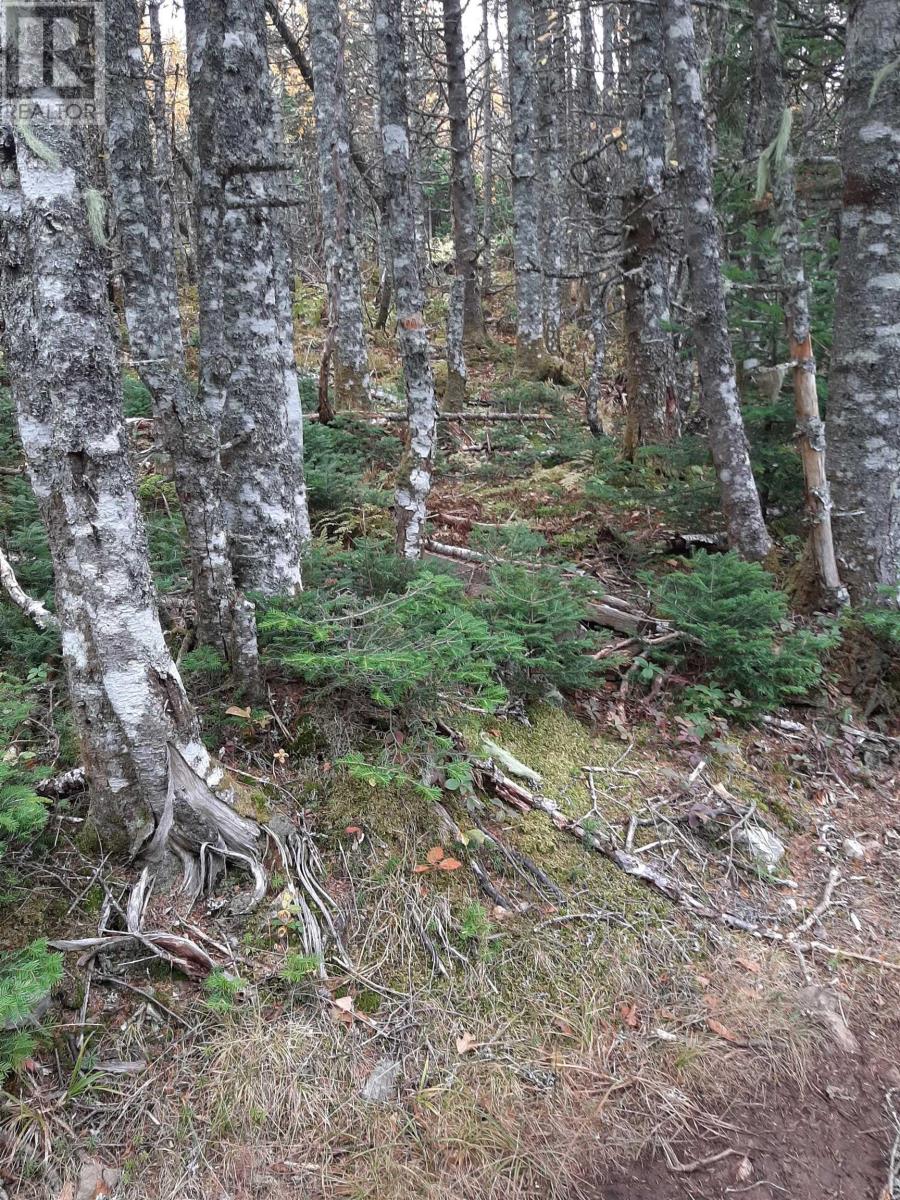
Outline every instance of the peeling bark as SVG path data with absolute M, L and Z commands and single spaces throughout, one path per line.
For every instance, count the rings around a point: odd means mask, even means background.
M 215 783 L 217 773 L 199 738 L 197 721 L 163 637 L 150 576 L 146 543 L 121 407 L 121 386 L 112 321 L 106 299 L 106 266 L 87 219 L 83 140 L 77 128 L 49 123 L 12 135 L 13 161 L 4 167 L 0 195 L 0 296 L 4 343 L 20 436 L 34 493 L 47 532 L 55 575 L 56 603 L 73 714 L 91 789 L 91 819 L 106 849 L 137 851 L 170 810 L 168 750 L 174 746 L 199 782 Z
M 397 543 L 400 554 L 413 560 L 421 557 L 435 446 L 436 403 L 427 332 L 422 311 L 424 299 L 415 244 L 415 212 L 413 202 L 404 27 L 401 0 L 375 0 L 375 30 L 386 204 L 385 214 L 391 247 L 397 312 L 397 334 L 403 363 L 407 397 L 408 439 L 396 495 Z
M 218 434 L 188 383 L 178 304 L 172 224 L 154 168 L 149 109 L 138 10 L 134 0 L 110 0 L 106 5 L 106 53 L 110 68 L 108 78 L 107 162 L 113 208 L 120 246 L 126 322 L 132 355 L 139 374 L 151 394 L 158 438 L 172 461 L 176 488 L 184 519 L 192 567 L 198 642 L 215 647 L 240 680 L 252 686 L 258 671 L 253 607 L 236 593 L 228 551 L 222 503 Z
M 850 8 L 847 42 L 846 90 L 840 151 L 843 180 L 843 202 L 831 374 L 827 420 L 835 509 L 832 517 L 840 574 L 855 603 L 877 598 L 884 587 L 888 603 L 900 604 L 900 201 L 900 44 L 900 9 L 895 0 L 857 0 Z
M 771 153 L 768 164 L 773 196 L 773 212 L 780 252 L 785 298 L 784 304 L 793 377 L 797 441 L 803 466 L 810 547 L 824 603 L 834 605 L 846 599 L 836 562 L 831 523 L 831 498 L 825 466 L 825 429 L 820 417 L 816 380 L 816 364 L 811 339 L 810 288 L 803 263 L 793 155 L 788 141 L 783 157 Z M 763 147 L 774 144 L 786 112 L 787 101 L 778 36 L 776 0 L 752 0 L 754 73 L 758 111 L 753 118 Z
M 200 402 L 208 421 L 221 433 L 221 463 L 225 474 L 224 509 L 233 571 L 237 586 L 267 594 L 290 594 L 300 586 L 299 558 L 309 529 L 302 469 L 302 417 L 293 348 L 290 271 L 282 209 L 290 203 L 279 121 L 267 59 L 264 0 L 187 0 L 185 7 L 193 143 L 198 166 L 197 197 L 200 321 Z
M 665 78 L 662 57 L 662 22 L 659 8 L 638 3 L 629 11 L 629 44 L 631 57 L 624 127 L 626 146 L 623 216 L 625 235 L 622 265 L 624 277 L 627 401 L 624 453 L 631 459 L 640 445 L 665 445 L 678 438 L 680 424 L 674 384 L 674 353 L 671 333 L 667 327 L 670 320 L 669 276 L 670 272 L 666 199 L 664 195 L 665 153 Z
M 308 9 L 311 32 L 311 50 L 324 248 L 327 270 L 336 409 L 360 410 L 370 407 L 371 392 L 350 182 L 350 139 L 344 69 L 344 37 L 342 19 L 337 0 L 309 0 Z
M 478 266 L 477 217 L 471 139 L 469 129 L 469 110 L 462 22 L 461 0 L 443 0 L 443 33 L 447 64 L 447 109 L 450 128 L 451 170 L 450 184 L 452 221 L 456 273 L 464 280 L 463 331 L 465 341 L 484 343 L 485 331 Z
M 444 411 L 451 412 L 461 410 L 465 402 L 467 382 L 467 369 L 463 347 L 464 325 L 464 280 L 455 276 L 451 284 L 448 306 L 446 355 L 448 374 L 443 403 Z
M 714 208 L 711 167 L 698 58 L 695 43 L 690 0 L 659 0 L 664 24 L 665 61 L 672 94 L 672 108 L 680 175 L 680 193 L 694 312 L 694 329 L 701 384 L 701 397 L 708 425 L 708 437 L 719 483 L 722 506 L 731 545 L 748 559 L 762 559 L 770 552 L 771 542 L 764 524 L 741 411 L 728 328 L 720 256 L 719 235 Z
M 533 14 L 531 0 L 508 0 L 508 59 L 512 148 L 511 173 L 513 219 L 513 246 L 516 286 L 517 320 L 516 346 L 519 369 L 525 374 L 539 374 L 546 356 L 543 332 L 542 283 L 535 162 L 535 73 L 533 45 Z

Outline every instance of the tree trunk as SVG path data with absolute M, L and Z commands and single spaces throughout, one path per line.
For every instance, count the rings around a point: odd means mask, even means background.
M 857 0 L 850 8 L 847 39 L 846 88 L 841 139 L 843 202 L 828 417 L 828 433 L 835 504 L 834 531 L 840 574 L 855 604 L 877 598 L 896 606 L 900 601 L 900 279 L 900 70 L 900 9 L 895 0 Z
M 47 531 L 55 575 L 56 599 L 73 714 L 92 791 L 91 818 L 105 849 L 136 852 L 170 812 L 168 755 L 171 747 L 207 782 L 215 782 L 216 772 L 199 737 L 197 722 L 163 637 L 149 571 L 146 542 L 121 406 L 121 387 L 112 322 L 106 299 L 106 264 L 86 210 L 99 202 L 84 176 L 84 144 L 76 127 L 47 123 L 12 135 L 13 161 L 4 167 L 0 197 L 0 289 L 6 357 L 21 440 L 34 493 Z
M 160 202 L 160 225 L 164 240 L 168 241 L 176 253 L 178 246 L 178 232 L 175 221 L 174 168 L 167 118 L 165 57 L 160 22 L 160 0 L 149 0 L 148 7 L 152 80 L 150 109 L 153 122 L 153 159 Z M 135 60 L 129 63 L 127 71 L 129 78 L 134 76 Z M 140 17 L 133 18 L 129 13 L 127 19 L 129 29 L 136 18 L 140 27 Z M 116 82 L 110 78 L 110 85 Z
M 455 276 L 451 285 L 448 306 L 446 351 L 447 365 L 447 382 L 443 400 L 443 411 L 448 412 L 459 411 L 464 407 L 468 377 L 463 345 L 464 329 L 464 280 Z
M 111 69 L 108 73 L 107 150 L 108 175 L 120 248 L 126 322 L 132 355 L 139 374 L 151 394 L 159 441 L 172 461 L 176 487 L 185 523 L 192 567 L 198 642 L 215 647 L 240 681 L 253 685 L 257 666 L 253 608 L 236 592 L 228 553 L 222 503 L 218 435 L 191 389 L 186 372 L 177 293 L 173 234 L 154 169 L 138 10 L 134 0 L 108 0 L 106 7 L 106 52 Z
M 450 129 L 451 169 L 450 190 L 456 273 L 464 280 L 464 338 L 467 342 L 484 343 L 485 331 L 478 267 L 477 213 L 469 122 L 469 111 L 461 7 L 460 0 L 443 0 L 443 30 L 447 67 L 447 109 Z
M 308 9 L 311 32 L 311 49 L 324 245 L 329 295 L 329 318 L 332 324 L 332 353 L 336 409 L 362 410 L 370 407 L 371 391 L 350 180 L 350 128 L 345 89 L 343 24 L 337 0 L 309 0 Z
M 623 212 L 625 239 L 623 255 L 626 348 L 627 410 L 624 451 L 631 459 L 640 445 L 666 445 L 678 437 L 680 423 L 674 383 L 674 356 L 670 323 L 669 279 L 670 263 L 667 230 L 667 201 L 664 194 L 665 150 L 665 79 L 662 58 L 662 21 L 659 9 L 639 3 L 629 11 L 629 47 L 631 67 L 626 85 L 629 89 L 625 118 L 626 161 Z
M 544 332 L 545 344 L 550 353 L 559 355 L 562 318 L 562 282 L 564 235 L 562 162 L 560 124 L 564 117 L 563 111 L 565 72 L 564 16 L 558 7 L 549 0 L 538 0 L 535 9 L 535 28 L 538 92 L 537 121 L 538 167 Z
M 513 246 L 516 286 L 517 320 L 517 360 L 520 371 L 526 375 L 540 375 L 546 354 L 543 334 L 542 285 L 535 161 L 535 77 L 533 47 L 533 17 L 531 0 L 508 0 L 508 58 L 512 147 L 511 172 L 513 218 Z
M 720 260 L 719 236 L 714 207 L 710 158 L 690 0 L 659 0 L 664 26 L 666 68 L 670 80 L 686 250 L 690 269 L 695 335 L 703 405 L 708 425 L 708 433 L 730 543 L 747 559 L 763 559 L 770 551 L 771 543 L 764 523 L 741 412 L 728 327 Z
M 200 321 L 200 402 L 207 419 L 220 430 L 226 524 L 235 582 L 242 588 L 268 594 L 290 594 L 300 586 L 299 557 L 309 529 L 302 465 L 302 417 L 293 348 L 290 270 L 282 209 L 292 202 L 284 177 L 287 170 L 267 58 L 264 0 L 187 0 L 185 5 L 192 130 L 197 165 L 197 209 Z
M 830 491 L 825 468 L 825 429 L 820 417 L 816 381 L 816 364 L 812 345 L 810 311 L 810 288 L 805 272 L 800 238 L 801 230 L 797 209 L 794 163 L 789 140 L 780 154 L 775 147 L 783 122 L 791 118 L 787 108 L 778 33 L 776 0 L 752 0 L 754 77 L 757 81 L 759 110 L 756 119 L 762 146 L 773 148 L 765 152 L 773 198 L 772 207 L 780 254 L 789 350 L 792 363 L 797 439 L 803 467 L 810 547 L 824 601 L 832 606 L 846 598 L 839 575 L 832 536 Z
M 397 327 L 407 392 L 408 439 L 396 495 L 397 543 L 400 554 L 414 560 L 421 556 L 435 445 L 436 403 L 428 340 L 422 309 L 424 300 L 415 245 L 415 213 L 412 194 L 404 24 L 401 0 L 375 0 L 375 30 L 386 203 L 386 221 L 392 252 L 397 314 Z
M 483 75 L 483 139 L 482 162 L 482 201 L 483 205 L 482 232 L 481 285 L 483 294 L 489 293 L 492 286 L 492 255 L 491 244 L 493 235 L 494 205 L 494 110 L 492 49 L 490 38 L 489 0 L 482 0 L 482 24 L 481 39 L 484 58 Z

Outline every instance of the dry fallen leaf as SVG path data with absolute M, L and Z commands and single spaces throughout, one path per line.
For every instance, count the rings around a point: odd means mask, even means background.
M 413 869 L 413 873 L 421 874 L 422 873 L 427 872 L 431 869 L 429 865 L 425 864 L 417 864 Z
M 229 705 L 225 711 L 226 715 L 241 717 L 248 720 L 251 716 L 251 707 L 241 707 L 234 705 Z
M 462 864 L 459 860 L 452 858 L 445 858 L 437 864 L 439 869 L 445 871 L 452 871 L 460 868 Z
M 456 1047 L 458 1054 L 463 1055 L 471 1052 L 477 1048 L 478 1044 L 473 1035 L 468 1032 L 464 1032 L 461 1036 L 456 1039 Z
M 624 1004 L 620 1005 L 620 1014 L 627 1025 L 631 1028 L 637 1028 L 640 1022 L 636 1012 L 636 1005 L 633 1003 L 629 1005 Z
M 442 846 L 434 846 L 426 853 L 426 860 L 429 864 L 434 865 L 438 864 L 441 860 L 445 858 L 445 852 Z
M 742 1046 L 747 1044 L 727 1027 L 714 1018 L 710 1017 L 707 1022 L 708 1027 L 710 1031 L 727 1041 L 735 1045 Z
M 760 970 L 759 964 L 745 957 L 738 957 L 735 962 L 749 972 L 754 974 L 758 974 Z

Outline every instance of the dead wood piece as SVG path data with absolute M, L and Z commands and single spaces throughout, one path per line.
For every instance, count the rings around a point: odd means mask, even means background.
M 686 1163 L 681 1163 L 672 1154 L 667 1163 L 668 1169 L 675 1173 L 692 1173 L 710 1166 L 732 1156 L 740 1155 L 741 1152 L 732 1148 L 728 1148 L 723 1151 L 690 1161 Z
M 12 566 L 4 552 L 0 549 L 0 582 L 15 605 L 23 612 L 42 630 L 60 630 L 59 619 L 46 608 L 42 602 L 27 595 L 19 583 Z
M 51 799 L 61 799 L 87 790 L 87 780 L 84 768 L 78 767 L 39 782 L 35 787 L 35 791 L 40 796 Z

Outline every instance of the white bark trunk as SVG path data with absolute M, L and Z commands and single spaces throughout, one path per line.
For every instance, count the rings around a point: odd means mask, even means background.
M 164 640 L 156 608 L 121 403 L 121 387 L 111 315 L 106 304 L 106 267 L 87 221 L 82 137 L 71 127 L 50 124 L 13 135 L 14 162 L 4 168 L 0 197 L 0 294 L 6 355 L 21 441 L 36 499 L 47 531 L 54 568 L 57 606 L 73 713 L 92 790 L 91 817 L 105 848 L 136 851 L 170 811 L 168 755 L 173 746 L 201 779 L 214 783 L 216 772 L 199 737 L 196 719 Z
M 414 560 L 421 556 L 434 455 L 436 423 L 436 403 L 428 340 L 422 310 L 424 301 L 415 242 L 415 212 L 413 204 L 404 28 L 401 0 L 375 0 L 375 27 L 386 204 L 385 214 L 391 246 L 397 314 L 397 334 L 403 362 L 407 396 L 408 439 L 396 495 L 397 539 L 399 553 Z

